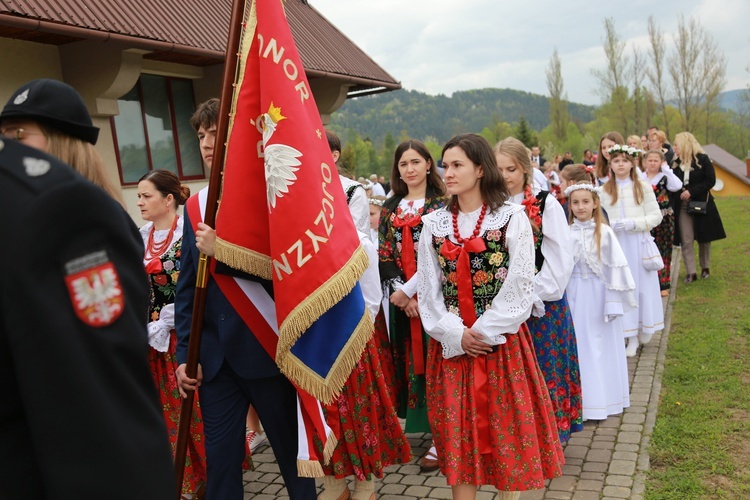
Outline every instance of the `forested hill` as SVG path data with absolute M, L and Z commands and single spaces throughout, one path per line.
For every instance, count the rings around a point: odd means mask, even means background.
M 388 131 L 397 139 L 404 131 L 407 136 L 422 139 L 433 137 L 440 143 L 444 143 L 455 134 L 465 132 L 480 132 L 484 128 L 498 122 L 517 123 L 522 115 L 535 130 L 541 130 L 549 124 L 549 105 L 547 97 L 518 90 L 492 88 L 456 92 L 450 97 L 443 95 L 432 96 L 418 91 L 400 90 L 358 98 L 348 99 L 340 109 L 332 115 L 332 128 L 338 132 L 345 134 L 351 129 L 364 138 L 368 138 L 377 144 L 381 144 Z M 594 106 L 569 103 L 569 114 L 572 121 L 588 122 L 594 119 Z

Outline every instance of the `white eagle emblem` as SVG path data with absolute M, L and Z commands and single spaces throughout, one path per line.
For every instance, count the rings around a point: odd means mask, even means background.
M 77 316 L 85 323 L 94 327 L 100 327 L 112 324 L 121 314 L 124 308 L 124 298 L 118 275 L 112 262 L 107 263 L 66 276 L 66 284 Z
M 49 171 L 51 167 L 49 161 L 42 159 L 37 158 L 25 157 L 23 160 L 23 162 L 27 175 L 34 177 L 45 175 Z
M 22 104 L 27 100 L 29 92 L 29 89 L 26 89 L 25 91 L 21 93 L 16 96 L 13 102 L 14 105 L 18 105 Z
M 281 198 L 289 192 L 289 188 L 297 179 L 295 173 L 301 164 L 299 157 L 303 156 L 301 152 L 290 146 L 282 144 L 268 144 L 277 126 L 278 122 L 284 119 L 279 108 L 274 107 L 272 102 L 268 112 L 263 115 L 263 125 L 264 167 L 267 190 L 267 198 L 269 211 L 275 207 L 277 198 Z

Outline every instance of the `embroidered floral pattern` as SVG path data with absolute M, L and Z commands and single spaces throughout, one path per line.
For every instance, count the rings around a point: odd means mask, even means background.
M 413 374 L 409 318 L 400 309 L 390 305 L 390 330 L 395 376 L 393 387 L 393 394 L 397 404 L 398 417 L 406 418 L 406 432 L 431 432 L 427 417 L 427 405 L 425 395 L 425 376 Z M 426 198 L 422 208 L 409 210 L 407 203 L 406 211 L 400 204 L 395 211 L 385 211 L 381 216 L 379 227 L 379 258 L 381 266 L 395 263 L 399 270 L 403 269 L 401 257 L 402 228 L 396 227 L 393 223 L 396 217 L 407 220 L 433 212 L 443 207 L 445 200 L 441 198 Z M 418 263 L 418 244 L 423 225 L 421 221 L 411 229 L 415 255 Z M 426 357 L 428 337 L 423 331 L 424 352 Z M 393 293 L 393 287 L 387 287 L 386 294 Z
M 181 402 L 175 372 L 178 365 L 176 357 L 176 333 L 171 330 L 168 352 L 160 352 L 152 348 L 149 349 L 148 358 L 151 372 L 158 389 L 163 413 L 173 454 L 176 446 Z M 161 266 L 150 265 L 155 272 L 149 274 L 151 289 L 149 319 L 153 321 L 159 320 L 159 314 L 163 307 L 174 302 L 177 281 L 179 273 L 182 240 L 180 239 L 166 252 L 159 258 Z M 199 486 L 206 481 L 206 465 L 204 436 L 202 418 L 198 396 L 196 395 L 190 430 L 183 484 L 183 494 L 194 493 Z
M 670 289 L 671 263 L 672 251 L 675 229 L 675 219 L 674 212 L 670 204 L 669 192 L 667 188 L 667 177 L 662 177 L 656 185 L 652 185 L 657 201 L 662 212 L 662 222 L 650 231 L 654 239 L 665 266 L 658 272 L 661 291 Z

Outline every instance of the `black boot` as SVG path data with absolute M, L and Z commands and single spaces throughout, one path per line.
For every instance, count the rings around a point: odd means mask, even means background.
M 709 278 L 710 274 L 709 273 L 709 268 L 704 268 L 702 269 L 701 278 L 706 279 L 704 278 Z
M 687 284 L 692 283 L 692 282 L 697 280 L 697 274 L 693 273 L 694 274 L 688 274 L 683 282 Z

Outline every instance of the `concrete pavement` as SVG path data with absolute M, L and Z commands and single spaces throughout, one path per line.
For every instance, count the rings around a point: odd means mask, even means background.
M 642 347 L 634 358 L 628 359 L 631 393 L 631 405 L 622 415 L 612 416 L 604 421 L 590 421 L 585 423 L 583 431 L 574 434 L 564 448 L 566 463 L 563 468 L 563 475 L 548 482 L 546 489 L 523 492 L 520 500 L 539 500 L 544 499 L 573 500 L 626 499 L 640 500 L 644 498 L 646 474 L 649 468 L 648 447 L 655 422 L 674 299 L 681 258 L 679 250 L 675 249 L 672 262 L 672 286 L 670 296 L 663 298 L 665 310 L 665 330 L 654 335 L 650 343 Z M 407 434 L 414 456 L 411 463 L 391 466 L 382 480 L 375 480 L 377 498 L 381 500 L 412 499 L 451 499 L 451 490 L 440 472 L 425 474 L 420 472 L 418 461 L 430 445 L 430 434 Z M 245 473 L 245 498 L 261 500 L 284 499 L 289 498 L 269 446 L 259 448 L 254 457 L 257 470 Z M 477 500 L 490 500 L 496 497 L 496 488 L 483 485 L 477 495 Z

